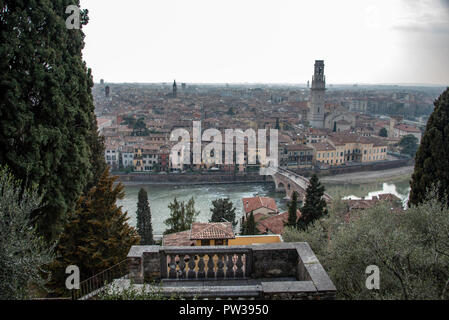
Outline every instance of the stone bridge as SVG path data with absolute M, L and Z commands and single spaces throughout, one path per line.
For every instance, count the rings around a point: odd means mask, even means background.
M 306 190 L 310 183 L 308 179 L 292 171 L 280 168 L 273 168 L 271 167 L 266 169 L 268 173 L 272 178 L 275 184 L 275 190 L 278 192 L 286 192 L 286 198 L 291 199 L 293 192 L 296 191 L 298 195 L 298 200 L 304 202 L 306 194 Z M 333 199 L 326 193 L 324 193 L 324 198 L 327 202 Z

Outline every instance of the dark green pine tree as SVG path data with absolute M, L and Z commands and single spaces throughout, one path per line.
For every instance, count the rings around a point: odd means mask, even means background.
M 141 188 L 138 195 L 138 200 L 136 216 L 137 216 L 137 230 L 141 238 L 140 245 L 150 245 L 154 244 L 151 217 L 151 212 L 148 200 L 148 196 L 146 191 L 142 188 Z
M 93 187 L 86 196 L 82 196 L 77 203 L 76 210 L 71 216 L 60 238 L 56 251 L 58 258 L 49 265 L 52 272 L 52 278 L 49 284 L 52 294 L 58 296 L 69 294 L 65 288 L 65 280 L 67 276 L 64 271 L 68 265 L 75 265 L 79 267 L 82 281 L 107 269 L 125 260 L 132 245 L 139 244 L 140 238 L 136 230 L 129 226 L 127 212 L 122 212 L 122 208 L 115 203 L 124 197 L 123 184 L 113 184 L 117 178 L 109 175 L 109 169 L 106 169 L 98 182 L 97 186 Z
M 298 195 L 296 191 L 294 191 L 292 195 L 292 198 L 288 206 L 288 220 L 286 224 L 287 226 L 296 227 L 297 225 L 297 220 L 298 200 Z
M 213 213 L 209 222 L 226 222 L 226 221 L 231 223 L 234 228 L 237 224 L 235 213 L 235 208 L 232 202 L 227 198 L 223 198 L 225 199 L 221 199 L 213 200 L 212 203 L 213 207 L 209 210 Z
M 426 196 L 426 191 L 433 186 L 437 187 L 439 199 L 444 201 L 449 195 L 449 88 L 447 88 L 434 103 L 435 108 L 428 121 L 419 147 L 415 157 L 415 166 L 410 185 L 411 189 L 410 193 L 409 204 L 416 205 L 423 202 Z
M 323 197 L 325 188 L 320 183 L 318 178 L 315 173 L 311 178 L 309 186 L 307 187 L 306 194 L 305 204 L 301 209 L 301 216 L 298 222 L 298 228 L 302 230 L 306 230 L 311 223 L 327 214 L 327 206 L 326 202 Z
M 82 192 L 87 190 L 101 174 L 101 142 L 97 132 L 91 91 L 93 84 L 91 73 L 82 59 L 82 50 L 84 46 L 84 34 L 81 29 L 67 29 L 65 23 L 68 16 L 65 12 L 68 5 L 79 5 L 79 0 L 60 0 L 56 1 L 44 0 L 28 1 L 2 0 L 0 4 L 0 164 L 6 164 L 17 178 L 21 180 L 23 188 L 38 186 L 39 192 L 43 194 L 43 207 L 33 212 L 32 217 L 36 221 L 38 232 L 48 240 L 57 239 L 62 231 L 68 214 L 74 207 Z M 87 11 L 81 11 L 81 27 L 88 22 Z

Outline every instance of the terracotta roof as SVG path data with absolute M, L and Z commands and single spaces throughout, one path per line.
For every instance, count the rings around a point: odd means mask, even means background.
M 282 234 L 284 227 L 285 223 L 287 223 L 288 219 L 288 211 L 275 215 L 269 217 L 265 219 L 259 219 L 259 220 L 256 225 L 257 229 L 262 233 L 266 233 L 267 232 L 275 234 Z M 297 219 L 301 218 L 301 214 L 300 210 L 297 210 Z
M 327 142 L 319 142 L 317 143 L 311 143 L 310 146 L 311 146 L 317 151 L 334 151 L 337 149 L 329 143 Z
M 290 151 L 311 151 L 314 149 L 304 144 L 287 144 L 286 147 L 287 150 Z
M 190 240 L 190 230 L 180 232 L 171 234 L 164 235 L 162 241 L 162 245 L 165 246 L 190 246 L 195 245 L 195 241 Z
M 400 124 L 393 127 L 395 128 L 402 131 L 410 132 L 421 133 L 421 129 L 420 131 L 418 128 L 408 125 L 404 124 Z
M 193 223 L 190 232 L 190 240 L 213 239 L 231 239 L 235 238 L 231 223 L 225 222 L 220 222 L 218 223 Z
M 249 213 L 250 212 L 258 209 L 264 207 L 270 210 L 277 212 L 278 210 L 276 203 L 274 199 L 269 197 L 261 197 L 257 196 L 257 197 L 248 198 L 244 198 L 242 199 L 245 212 L 245 213 Z
M 348 200 L 347 200 L 349 204 L 349 210 L 366 209 L 367 209 L 375 205 L 380 201 L 400 201 L 400 199 L 396 196 L 390 193 L 386 193 L 388 194 L 380 194 L 377 196 L 373 196 L 372 199 Z

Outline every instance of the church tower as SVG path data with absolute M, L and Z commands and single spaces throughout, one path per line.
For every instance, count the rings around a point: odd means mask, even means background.
M 172 93 L 173 97 L 175 97 L 176 99 L 177 95 L 177 85 L 175 80 L 174 79 L 173 87 L 173 91 Z
M 316 60 L 315 63 L 310 96 L 310 106 L 309 121 L 310 125 L 314 128 L 324 128 L 324 117 L 325 95 L 325 87 L 324 64 L 324 60 Z

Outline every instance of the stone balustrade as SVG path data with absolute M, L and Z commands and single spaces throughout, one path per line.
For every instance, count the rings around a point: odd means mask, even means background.
M 129 276 L 133 284 L 140 285 L 154 281 L 161 281 L 163 290 L 169 294 L 177 293 L 189 298 L 195 297 L 201 299 L 240 297 L 256 299 L 331 299 L 335 298 L 336 289 L 332 282 L 307 243 L 303 242 L 295 243 L 278 243 L 243 246 L 168 247 L 160 246 L 133 246 L 128 255 Z
M 161 264 L 161 279 L 176 279 L 180 280 L 185 279 L 195 280 L 200 279 L 245 279 L 250 277 L 251 273 L 252 251 L 248 248 L 222 247 L 224 246 L 208 247 L 192 247 L 160 250 Z

